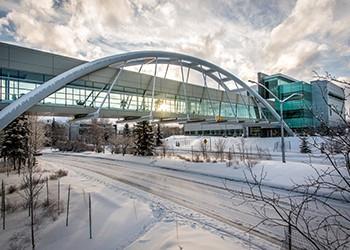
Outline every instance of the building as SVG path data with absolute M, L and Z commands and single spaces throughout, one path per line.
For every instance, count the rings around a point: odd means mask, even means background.
M 345 94 L 344 89 L 328 81 L 324 80 L 311 81 L 312 87 L 313 103 L 312 108 L 314 116 L 314 126 L 318 128 L 325 124 L 328 127 L 336 127 L 344 123 L 345 119 Z
M 26 112 L 42 115 L 72 117 L 76 119 L 80 119 L 99 110 L 99 117 L 124 119 L 127 123 L 149 117 L 165 122 L 174 122 L 183 123 L 186 131 L 193 131 L 195 122 L 199 131 L 207 126 L 214 127 L 215 134 L 222 134 L 222 130 L 230 130 L 226 134 L 236 135 L 249 134 L 253 131 L 250 127 L 278 127 L 278 115 L 271 105 L 262 98 L 239 78 L 217 66 L 203 60 L 186 55 L 168 52 L 151 51 L 143 52 L 133 52 L 100 59 L 87 65 L 86 61 L 37 50 L 4 43 L 0 43 L 0 110 L 0 123 L 3 124 L 18 115 L 13 112 L 6 112 L 7 106 L 18 112 L 20 108 Z M 205 76 L 198 79 L 203 82 L 185 82 L 181 80 L 168 79 L 162 72 L 162 76 L 146 74 L 134 70 L 130 71 L 126 65 L 121 71 L 121 63 L 129 64 L 134 67 L 154 64 L 155 58 L 164 65 L 176 66 L 183 65 L 186 73 L 194 71 Z M 273 113 L 268 121 L 262 111 L 262 107 Z M 68 73 L 79 67 L 83 73 L 78 77 L 74 77 L 78 72 Z M 210 80 L 219 87 L 211 87 L 202 79 Z M 227 92 L 224 88 L 230 85 L 237 87 Z M 51 82 L 53 86 L 44 88 L 42 86 Z M 30 92 L 34 98 L 28 98 Z
M 309 83 L 295 79 L 286 75 L 282 74 L 267 75 L 262 73 L 258 73 L 258 82 L 263 85 L 258 87 L 259 94 L 273 105 L 276 111 L 280 112 L 280 102 L 274 98 L 271 92 L 282 100 L 294 93 L 298 93 L 303 96 L 296 96 L 287 101 L 283 105 L 283 117 L 286 123 L 295 131 L 301 132 L 319 130 L 322 124 L 328 127 L 337 127 L 343 125 L 345 118 L 345 96 L 344 89 L 328 81 L 312 81 Z M 270 92 L 266 90 L 263 86 L 265 86 Z M 334 112 L 334 107 L 338 112 Z
M 160 122 L 176 122 L 184 125 L 184 133 L 196 135 L 255 136 L 278 136 L 280 131 L 279 102 L 267 91 L 259 87 L 258 92 L 230 72 L 202 59 L 183 54 L 161 51 L 152 51 L 130 52 L 98 59 L 90 62 L 46 52 L 4 43 L 0 43 L 0 128 L 4 128 L 10 122 L 24 112 L 33 113 L 43 116 L 69 116 L 76 120 L 94 117 L 107 118 L 118 118 L 128 123 L 148 119 Z M 280 98 L 284 98 L 292 93 L 302 93 L 303 97 L 295 97 L 284 104 L 285 131 L 292 136 L 293 130 L 298 131 L 321 126 L 314 121 L 313 109 L 318 108 L 315 112 L 322 116 L 322 123 L 336 125 L 338 120 L 326 106 L 321 109 L 320 104 L 313 105 L 318 95 L 314 86 L 321 86 L 319 91 L 326 93 L 326 99 L 340 110 L 344 110 L 344 91 L 329 83 L 316 82 L 311 84 L 280 74 L 270 76 L 258 73 L 259 82 Z M 181 68 L 182 76 L 177 80 L 167 78 L 168 66 Z M 152 64 L 154 74 L 145 74 L 141 72 L 142 67 Z M 188 81 L 190 72 L 200 73 L 200 77 L 193 82 Z M 157 64 L 166 65 L 165 75 L 157 73 Z M 208 80 L 215 85 L 209 87 Z M 135 69 L 130 70 L 129 66 Z
M 203 83 L 185 83 L 181 81 L 169 79 L 163 76 L 155 76 L 129 70 L 125 67 L 101 109 L 101 116 L 107 118 L 138 118 L 149 115 L 151 110 L 155 118 L 183 118 L 189 117 L 195 120 L 215 120 L 215 117 L 233 118 L 242 121 L 249 120 L 249 121 L 261 119 L 257 112 L 255 99 L 240 92 L 226 92 L 221 89 L 204 86 Z M 4 43 L 0 43 L 0 110 L 24 95 L 32 91 L 51 79 L 75 67 L 86 63 L 86 61 L 37 50 Z M 101 105 L 119 68 L 113 64 L 98 70 L 93 71 L 73 81 L 51 94 L 46 96 L 29 109 L 29 112 L 37 113 L 42 115 L 69 116 L 83 115 L 94 111 Z M 214 70 L 206 69 L 207 74 L 213 74 Z M 174 59 L 169 59 L 169 64 L 177 61 Z M 140 62 L 148 61 L 149 57 Z M 130 60 L 130 64 L 135 63 Z M 194 63 L 190 65 L 199 65 Z

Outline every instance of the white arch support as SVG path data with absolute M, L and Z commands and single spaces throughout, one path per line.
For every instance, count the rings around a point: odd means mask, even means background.
M 11 122 L 19 116 L 48 96 L 57 91 L 66 85 L 88 74 L 107 67 L 112 64 L 118 67 L 124 67 L 153 63 L 152 59 L 157 58 L 157 64 L 164 64 L 181 65 L 201 73 L 201 68 L 209 69 L 204 71 L 205 75 L 211 78 L 219 84 L 226 91 L 232 91 L 226 86 L 225 82 L 231 80 L 245 89 L 268 109 L 278 122 L 280 120 L 280 116 L 269 103 L 254 90 L 250 88 L 247 84 L 231 73 L 220 67 L 207 61 L 188 55 L 178 53 L 159 51 L 137 51 L 105 57 L 77 66 L 51 79 L 25 95 L 11 103 L 0 112 L 0 129 L 4 128 Z M 284 126 L 286 130 L 290 135 L 295 135 L 285 122 Z M 216 76 L 220 74 L 220 78 Z

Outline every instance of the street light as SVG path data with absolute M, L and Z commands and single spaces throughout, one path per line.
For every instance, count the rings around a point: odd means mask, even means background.
M 281 146 L 282 158 L 282 162 L 284 163 L 286 162 L 285 157 L 285 152 L 284 133 L 284 123 L 285 123 L 283 119 L 283 104 L 290 99 L 295 96 L 298 96 L 303 97 L 303 94 L 298 93 L 294 93 L 283 99 L 282 100 L 278 98 L 275 94 L 264 85 L 260 83 L 250 80 L 248 80 L 248 82 L 256 84 L 262 87 L 272 95 L 280 104 L 280 119 L 281 137 Z

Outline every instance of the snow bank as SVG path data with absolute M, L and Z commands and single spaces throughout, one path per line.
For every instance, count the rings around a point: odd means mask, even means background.
M 200 145 L 205 139 L 208 141 L 207 146 L 209 151 L 215 151 L 215 144 L 220 140 L 224 140 L 226 144 L 226 152 L 230 148 L 234 148 L 236 152 L 241 145 L 243 140 L 247 149 L 252 152 L 256 152 L 258 147 L 262 149 L 267 150 L 272 154 L 276 153 L 281 152 L 281 141 L 280 137 L 270 137 L 266 138 L 250 137 L 245 138 L 241 137 L 231 137 L 197 136 L 171 136 L 163 140 L 165 144 L 169 149 L 180 150 L 191 150 L 193 147 L 193 150 L 200 150 Z M 285 147 L 287 152 L 299 153 L 301 140 L 297 137 L 285 137 Z M 315 137 L 309 137 L 308 140 L 310 143 L 314 140 L 319 141 L 322 139 Z M 319 153 L 318 150 L 313 149 L 313 153 Z M 181 146 L 175 146 L 179 144 Z
M 222 179 L 245 182 L 246 175 L 251 182 L 252 180 L 246 166 L 238 161 L 234 162 L 232 167 L 227 167 L 226 162 L 209 163 L 205 162 L 200 163 L 184 161 L 177 158 L 144 157 L 129 155 L 122 156 L 121 154 L 114 155 L 106 154 L 100 154 L 92 152 L 87 152 L 83 153 L 65 153 L 66 155 L 77 156 L 83 155 L 89 157 L 104 159 L 121 162 L 132 165 L 137 164 L 147 167 L 178 171 L 189 174 L 193 174 L 210 177 L 216 177 L 222 185 Z M 315 175 L 315 171 L 314 168 L 320 171 L 324 171 L 330 167 L 327 159 L 323 156 L 318 155 L 314 156 L 306 154 L 296 153 L 290 153 L 287 157 L 287 163 L 282 163 L 279 155 L 271 160 L 264 160 L 258 161 L 257 165 L 253 167 L 253 172 L 259 176 L 262 170 L 267 173 L 263 183 L 264 185 L 277 188 L 288 189 L 292 188 L 296 183 L 303 184 L 310 177 Z
M 225 237 L 216 235 L 200 228 L 194 224 L 190 226 L 186 224 L 178 223 L 177 230 L 176 229 L 176 222 L 163 222 L 159 223 L 143 236 L 136 241 L 125 250 L 153 249 L 162 250 L 175 249 L 173 250 L 186 249 L 214 249 L 218 250 L 231 249 L 240 250 L 247 249 L 247 246 L 242 244 L 241 242 L 225 239 Z

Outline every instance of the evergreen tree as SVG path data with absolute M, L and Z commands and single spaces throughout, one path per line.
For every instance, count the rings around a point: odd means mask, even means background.
M 311 150 L 305 137 L 301 137 L 300 152 L 301 153 L 311 153 Z
M 123 131 L 123 136 L 128 137 L 130 136 L 130 129 L 128 124 L 127 122 L 124 126 Z
M 137 155 L 148 156 L 153 155 L 154 145 L 154 135 L 152 127 L 149 123 L 148 121 L 141 121 L 136 124 L 133 131 L 134 133 L 135 141 L 136 153 Z
M 99 152 L 97 153 L 103 152 L 103 145 L 104 133 L 104 129 L 103 124 L 96 119 L 92 119 L 91 123 L 88 129 L 89 134 L 91 138 L 92 144 L 94 144 L 95 148 L 95 152 Z
M 65 125 L 55 121 L 54 117 L 51 125 L 51 129 L 47 129 L 50 131 L 47 133 L 47 137 L 51 138 L 51 147 L 60 149 L 61 150 L 64 148 L 68 141 L 67 133 Z
M 20 174 L 21 165 L 25 163 L 28 158 L 29 154 L 29 148 L 28 144 L 29 142 L 30 132 L 28 120 L 25 116 L 22 115 L 15 120 L 7 126 L 4 130 L 4 139 L 2 147 L 2 157 L 12 160 L 13 166 L 14 166 L 14 170 L 18 169 L 18 174 Z
M 56 130 L 57 126 L 56 123 L 55 118 L 53 118 L 51 126 L 51 131 L 50 136 L 51 134 L 51 145 L 52 147 L 56 147 L 58 143 L 58 138 L 56 137 L 58 137 L 56 133 L 57 132 L 57 128 Z
M 157 127 L 155 138 L 155 145 L 157 146 L 161 146 L 162 144 L 162 140 L 160 139 L 163 139 L 162 133 L 161 132 L 160 125 L 158 122 Z

